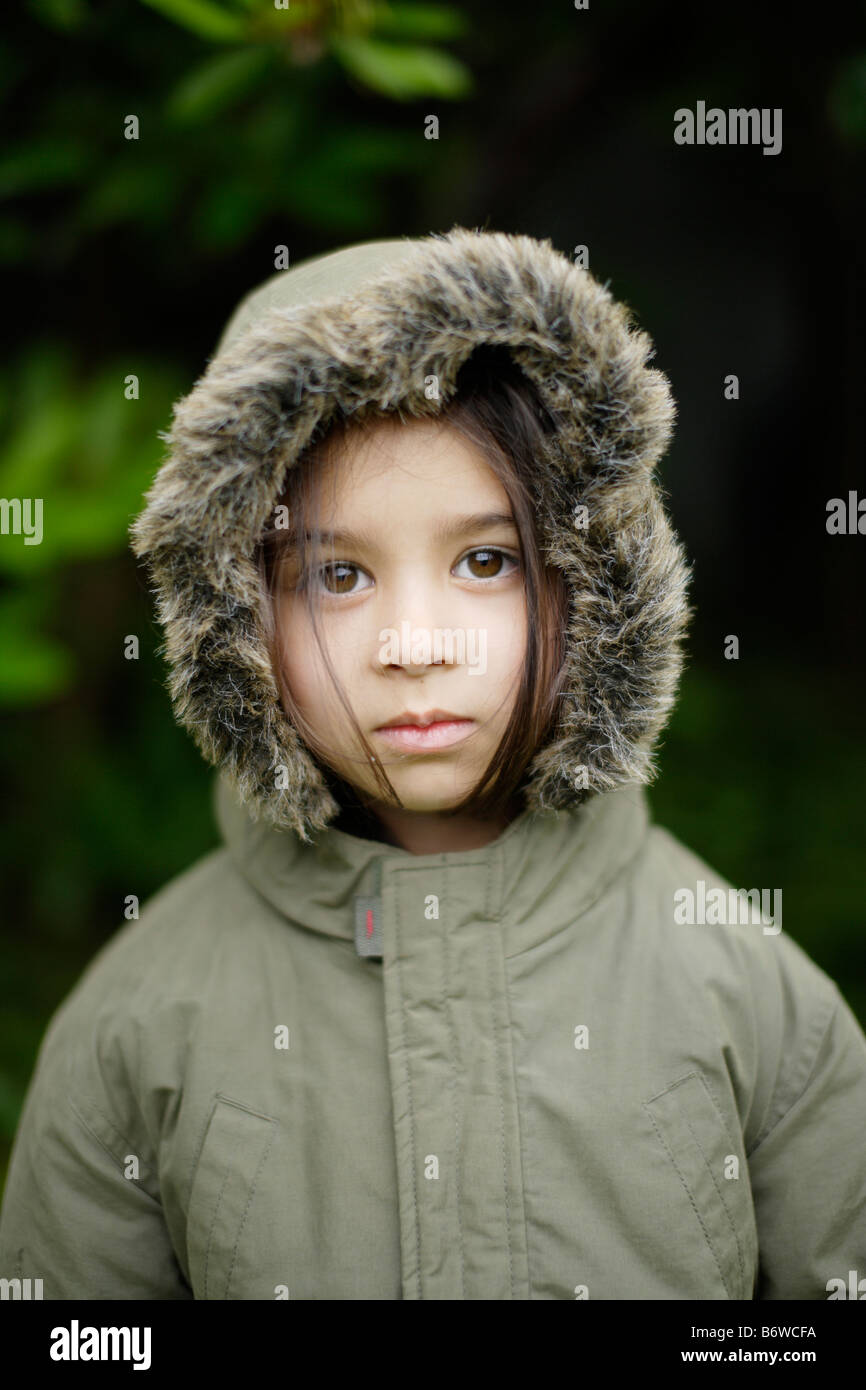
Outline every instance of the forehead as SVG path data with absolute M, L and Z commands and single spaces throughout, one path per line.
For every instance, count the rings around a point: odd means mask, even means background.
M 386 488 L 391 498 L 407 503 L 412 497 L 436 490 L 437 510 L 460 507 L 468 493 L 507 505 L 507 495 L 482 449 L 445 419 L 411 418 L 402 420 L 397 416 L 371 420 L 362 426 L 350 424 L 333 435 L 320 474 L 324 504 L 330 499 L 340 506 L 370 507 Z

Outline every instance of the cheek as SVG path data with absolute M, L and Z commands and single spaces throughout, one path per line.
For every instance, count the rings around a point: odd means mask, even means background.
M 490 635 L 490 642 L 499 655 L 498 659 L 503 670 L 512 673 L 521 668 L 525 661 L 528 633 L 525 606 L 521 593 L 520 600 L 503 613 Z
M 318 649 L 305 607 L 302 603 L 287 600 L 277 606 L 275 612 L 278 650 L 280 654 L 283 676 L 296 702 L 302 707 L 315 703 L 321 680 L 317 661 Z

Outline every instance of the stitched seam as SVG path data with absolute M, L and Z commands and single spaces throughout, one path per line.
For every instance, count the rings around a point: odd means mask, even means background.
M 632 854 L 622 863 L 618 865 L 597 885 L 597 889 L 581 904 L 579 912 L 559 929 L 545 938 L 545 943 L 554 940 L 565 932 L 574 929 L 575 923 L 581 920 L 608 892 L 613 885 L 624 886 L 634 874 L 639 856 L 646 850 L 651 831 L 657 827 L 647 821 L 644 826 L 642 835 Z M 528 951 L 535 949 L 535 946 L 523 946 L 521 949 L 505 956 L 506 960 L 516 959 Z
M 405 1014 L 403 1004 L 405 997 L 401 964 L 401 944 L 399 896 L 389 884 L 393 897 L 393 915 L 396 949 L 394 962 L 398 978 L 399 992 L 399 1004 L 398 1015 L 401 1026 L 403 1066 L 406 1079 L 412 1159 L 412 1174 L 416 1255 L 416 1265 L 415 1270 L 420 1298 L 421 1291 L 419 1206 L 417 1184 L 417 1143 L 412 1090 L 411 1073 L 408 1061 L 408 1050 L 406 1036 Z
M 136 1080 L 136 1089 L 134 1095 L 135 1103 L 142 1121 L 142 1126 L 146 1129 L 139 1099 L 144 1094 L 144 1089 L 142 1083 L 142 1076 L 144 1060 L 144 1049 L 142 1045 L 140 1023 L 137 1030 L 137 1057 Z
M 450 975 L 449 918 L 445 918 L 444 949 L 442 953 L 444 979 L 442 1001 L 444 1014 L 448 1021 L 453 1061 L 451 1071 L 451 1086 L 454 1122 L 455 1142 L 455 1181 L 456 1203 L 461 1269 L 461 1282 L 462 1298 L 466 1300 L 464 1244 L 461 1210 L 460 1170 L 459 1105 L 457 1070 L 458 1052 L 456 1031 L 453 1019 L 453 1003 L 450 993 Z M 449 890 L 449 870 L 446 863 L 444 870 L 446 893 L 446 900 L 451 908 L 452 896 Z
M 105 1142 L 87 1121 L 73 1100 L 67 1096 L 68 1103 L 82 1126 L 106 1154 L 111 1158 L 112 1162 L 122 1175 L 124 1172 L 124 1165 L 108 1147 Z M 122 1141 L 123 1146 L 129 1151 L 134 1153 L 135 1146 L 126 1140 L 94 1104 L 93 1108 L 109 1126 L 112 1130 Z M 137 1188 L 156 1205 L 161 1208 L 162 1203 L 142 1186 L 141 1181 L 133 1179 Z
M 719 1271 L 720 1276 L 729 1296 L 732 1296 L 729 1283 L 720 1263 L 702 1217 L 686 1179 L 679 1166 L 675 1156 L 668 1145 L 656 1122 L 648 1103 L 644 1102 L 644 1107 L 647 1111 L 652 1125 L 683 1184 L 700 1225 L 711 1253 Z
M 699 1078 L 711 1100 L 716 1112 L 730 1150 L 736 1150 L 740 1140 L 743 1153 L 745 1153 L 745 1136 L 740 1132 L 739 1140 L 731 1138 L 726 1120 L 713 1089 L 707 1078 L 702 1072 L 697 1072 Z M 743 1287 L 746 1288 L 746 1259 L 744 1255 L 741 1259 L 741 1267 Z M 734 1221 L 731 1217 L 738 1248 L 738 1254 L 741 1248 L 739 1237 Z M 727 1205 L 724 1201 L 724 1197 L 720 1194 L 720 1198 L 727 1209 Z M 748 1172 L 748 1162 L 746 1158 L 746 1167 Z
M 769 1129 L 762 1133 L 757 1141 L 745 1156 L 750 1161 L 765 1141 L 773 1134 L 776 1129 L 800 1101 L 807 1091 L 814 1073 L 816 1061 L 827 1034 L 833 1025 L 839 1010 L 839 1001 L 838 997 L 826 1023 L 818 1036 L 812 1059 L 805 1082 L 795 1098 Z
M 531 1298 L 532 1282 L 530 1263 L 530 1248 L 525 1187 L 523 1183 L 523 1175 L 526 1171 L 525 1155 L 521 1119 L 521 1106 L 516 1073 L 513 1067 L 514 1058 L 512 1049 L 511 1059 L 515 1098 L 515 1120 L 517 1132 L 520 1167 L 520 1185 L 519 1190 L 522 1194 L 522 1205 L 527 1279 L 529 1294 Z M 500 933 L 500 948 L 502 952 L 503 976 L 505 981 L 504 998 L 504 1014 L 508 1038 L 513 1037 L 509 995 L 509 982 L 507 974 L 507 958 L 504 953 L 505 930 Z M 500 924 L 504 927 L 507 906 L 503 903 L 499 916 Z
M 670 1094 L 694 1078 L 702 1085 L 712 1104 L 717 1116 L 726 1141 L 730 1149 L 736 1148 L 736 1143 L 731 1138 L 726 1121 L 716 1098 L 706 1078 L 700 1070 L 693 1069 L 673 1082 L 644 1103 L 647 1107 L 662 1097 Z M 715 1174 L 698 1136 L 691 1123 L 685 1107 L 682 1107 L 682 1113 L 713 1180 L 718 1196 L 727 1216 L 736 1241 L 742 1287 L 746 1286 L 745 1262 L 736 1225 L 724 1196 L 716 1180 Z
M 89 1106 L 102 1120 L 120 1142 L 122 1147 L 129 1149 L 135 1148 L 116 1127 L 111 1120 L 95 1102 L 88 1100 Z M 105 1141 L 100 1138 L 84 1118 L 75 1102 L 67 1096 L 70 1105 L 78 1117 L 92 1135 L 111 1156 L 114 1161 L 122 1169 L 123 1165 L 109 1148 Z
M 219 1094 L 215 1093 L 212 1098 L 211 1108 L 206 1112 L 200 1128 L 200 1136 L 194 1150 L 190 1163 L 186 1194 L 186 1204 L 187 1216 L 191 1198 L 195 1175 L 201 1155 L 210 1121 L 219 1103 Z
M 693 1069 L 677 1079 L 664 1088 L 647 1099 L 643 1104 L 650 1105 L 671 1092 L 677 1087 L 681 1085 L 692 1077 L 698 1077 L 699 1073 Z
M 515 1296 L 514 1279 L 514 1266 L 511 1235 L 511 1214 L 510 1210 L 505 1119 L 503 1068 L 504 1059 L 499 1036 L 495 997 L 495 975 L 493 930 L 485 928 L 485 934 L 490 942 L 487 951 L 490 1007 L 493 1029 L 494 1050 L 496 1061 L 496 1076 L 500 1105 L 500 1131 L 503 1183 L 506 1218 L 506 1236 L 509 1270 L 509 1280 L 512 1300 Z M 488 881 L 486 899 L 488 923 L 494 914 L 490 911 L 492 895 L 492 862 L 488 867 Z M 497 930 L 501 936 L 501 924 L 497 917 Z
M 226 1280 L 225 1296 L 228 1300 L 231 1281 L 241 1237 L 252 1202 L 256 1192 L 261 1171 L 271 1148 L 275 1131 L 274 1124 L 272 1121 L 267 1137 L 248 1195 L 239 1225 Z
M 745 1285 L 745 1267 L 738 1232 L 722 1191 L 719 1186 L 713 1167 L 692 1125 L 688 1115 L 683 1111 L 686 1122 L 706 1166 L 709 1171 L 721 1205 L 724 1210 L 735 1239 L 736 1243 L 741 1285 Z M 724 1137 L 728 1139 L 727 1130 Z
M 221 1186 L 213 1210 L 208 1236 L 208 1241 L 206 1247 L 203 1274 L 203 1294 L 206 1300 L 208 1296 L 208 1288 L 209 1266 L 211 1247 L 218 1214 L 224 1191 L 231 1173 L 231 1160 L 233 1159 L 239 1145 L 241 1136 L 237 1134 L 226 1165 Z
M 202 1155 L 208 1132 L 221 1104 L 230 1106 L 234 1109 L 267 1121 L 273 1126 L 276 1122 L 273 1118 L 243 1105 L 220 1092 L 215 1092 L 213 1098 L 213 1103 L 210 1110 L 206 1113 L 200 1136 L 190 1168 L 190 1177 L 187 1190 L 186 1210 L 187 1224 L 194 1180 Z M 230 1168 L 228 1164 L 215 1206 L 208 1237 L 203 1274 L 203 1297 L 207 1299 L 208 1269 L 212 1239 L 222 1195 L 230 1173 Z M 226 1289 L 231 1275 L 240 1236 L 239 1230 L 227 1279 Z M 250 1199 L 249 1198 L 241 1222 L 241 1230 L 245 1221 Z M 240 1137 L 237 1136 L 230 1157 L 235 1153 Z M 258 1168 L 256 1174 L 256 1182 L 258 1177 Z M 267 1142 L 269 1149 L 271 1140 Z
M 234 1109 L 272 1123 L 277 1123 L 276 1118 L 262 1111 L 256 1110 L 245 1104 L 232 1098 L 225 1093 L 220 1091 L 215 1093 L 215 1099 L 220 1102 Z

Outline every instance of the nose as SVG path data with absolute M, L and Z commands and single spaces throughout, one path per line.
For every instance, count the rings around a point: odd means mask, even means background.
M 443 640 L 444 627 L 435 620 L 441 613 L 442 605 L 428 587 L 422 584 L 415 586 L 413 592 L 402 591 L 403 600 L 394 605 L 391 627 L 380 629 L 376 657 L 380 669 L 398 668 L 411 675 L 423 675 L 430 667 L 455 664 L 451 642 Z
M 377 652 L 377 662 L 380 669 L 401 669 L 411 675 L 422 675 L 432 666 L 452 665 L 453 661 L 448 652 L 448 646 L 441 638 L 441 630 L 432 628 L 416 626 L 407 619 L 402 619 L 397 627 L 380 630 Z

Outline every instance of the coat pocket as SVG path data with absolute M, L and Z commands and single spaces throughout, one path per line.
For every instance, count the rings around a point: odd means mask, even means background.
M 244 1237 L 257 1189 L 278 1122 L 220 1093 L 216 1094 L 193 1176 L 187 1212 L 187 1247 L 190 1279 L 195 1299 L 226 1300 L 232 1297 L 232 1288 L 242 1289 L 250 1272 L 246 1265 L 256 1252 L 245 1252 Z
M 748 1168 L 741 1135 L 732 1135 L 701 1073 L 693 1070 L 644 1103 L 657 1136 L 681 1182 L 691 1206 L 691 1220 L 710 1251 L 729 1299 L 752 1299 L 757 1269 L 757 1234 Z

